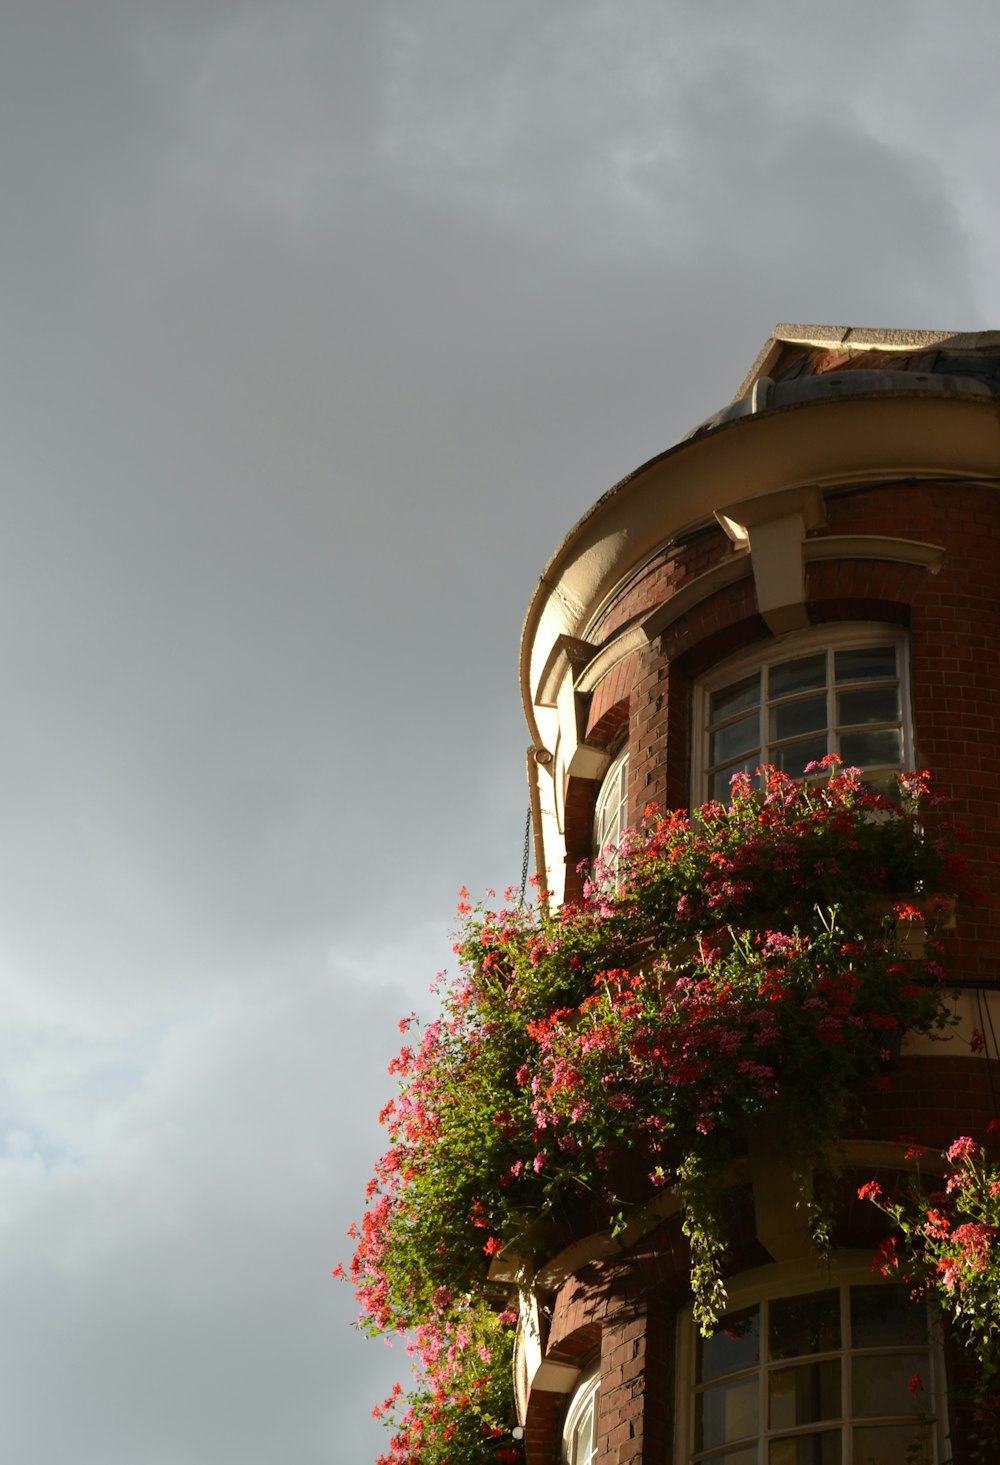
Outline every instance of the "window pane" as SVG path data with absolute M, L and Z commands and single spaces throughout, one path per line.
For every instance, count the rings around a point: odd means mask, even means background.
M 767 1465 L 841 1465 L 841 1439 L 840 1430 L 836 1430 L 770 1442 Z
M 772 742 L 826 729 L 827 724 L 827 697 L 823 694 L 818 696 L 806 697 L 771 708 L 769 718 L 769 737 Z M 882 717 L 880 721 L 891 720 Z
M 700 1340 L 698 1352 L 698 1382 L 707 1382 L 725 1375 L 735 1373 L 755 1365 L 759 1359 L 759 1310 L 756 1306 L 726 1317 L 713 1336 Z
M 755 1374 L 741 1380 L 712 1386 L 699 1395 L 696 1422 L 696 1450 L 709 1449 L 714 1446 L 736 1441 L 756 1434 L 758 1429 L 758 1378 Z
M 592 1449 L 593 1429 L 593 1407 L 589 1406 L 575 1433 L 572 1455 L 572 1465 L 590 1465 Z
M 739 681 L 714 693 L 711 698 L 710 709 L 710 720 L 713 724 L 758 705 L 760 697 L 760 673 L 755 673 L 750 677 Z
M 865 1286 L 851 1288 L 851 1318 L 852 1346 L 856 1348 L 926 1343 L 928 1339 L 926 1310 L 923 1305 L 912 1300 L 905 1286 Z
M 715 732 L 712 737 L 710 763 L 715 764 L 728 762 L 760 747 L 759 714 L 753 713 Z
M 736 772 L 745 772 L 752 775 L 757 767 L 759 760 L 759 753 L 755 752 L 751 758 L 730 764 L 714 773 L 710 781 L 709 796 L 721 803 L 729 803 L 731 794 L 731 779 Z
M 926 1392 L 929 1381 L 928 1355 L 924 1352 L 885 1354 L 854 1358 L 852 1366 L 853 1412 L 856 1417 L 895 1416 L 910 1414 L 921 1411 L 920 1397 Z M 923 1383 L 923 1388 L 914 1395 L 909 1394 L 908 1383 L 917 1374 Z
M 835 654 L 835 677 L 837 684 L 855 680 L 895 678 L 897 672 L 895 646 L 885 646 L 838 651 Z
M 843 734 L 840 738 L 840 755 L 845 765 L 864 768 L 870 766 L 900 766 L 900 735 L 897 729 L 886 730 Z
M 927 1428 L 910 1425 L 868 1426 L 855 1429 L 853 1433 L 854 1447 L 852 1458 L 854 1465 L 931 1465 L 932 1458 L 931 1447 Z
M 839 726 L 892 722 L 899 721 L 898 690 L 894 687 L 863 689 L 837 693 L 837 721 Z
M 815 655 L 779 664 L 770 668 L 768 684 L 768 694 L 771 699 L 793 693 L 825 686 L 826 670 L 826 653 Z
M 775 750 L 770 754 L 770 761 L 793 778 L 801 777 L 809 763 L 820 760 L 826 754 L 828 741 L 825 731 L 822 735 L 804 739 Z
M 617 766 L 613 765 L 601 788 L 597 803 L 595 818 L 595 852 L 600 853 L 610 841 L 617 847 L 624 832 L 626 821 L 627 805 L 628 758 L 626 754 Z
M 823 1362 L 773 1370 L 768 1377 L 769 1409 L 769 1424 L 772 1429 L 783 1429 L 838 1417 L 840 1413 L 840 1357 Z
M 840 1301 L 837 1289 L 830 1289 L 775 1301 L 770 1306 L 769 1353 L 770 1359 L 781 1359 L 813 1353 L 831 1351 L 840 1348 Z
M 728 1450 L 721 1454 L 711 1456 L 709 1465 L 757 1465 L 758 1459 L 758 1454 L 756 1445 L 732 1450 Z

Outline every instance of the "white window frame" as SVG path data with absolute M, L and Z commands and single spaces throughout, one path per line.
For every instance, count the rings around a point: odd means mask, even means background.
M 820 625 L 782 637 L 765 647 L 760 644 L 721 663 L 695 683 L 692 712 L 692 805 L 697 806 L 710 797 L 710 711 L 712 694 L 774 664 L 820 652 L 859 649 L 892 644 L 896 650 L 899 696 L 901 757 L 899 767 L 903 771 L 913 766 L 912 728 L 908 634 L 904 628 L 896 624 L 871 622 L 839 622 Z M 826 689 L 830 705 L 827 722 L 827 752 L 836 752 L 832 705 L 834 690 L 828 675 Z M 762 701 L 759 762 L 769 762 L 766 721 L 767 704 Z
M 589 1369 L 573 1393 L 563 1426 L 562 1441 L 562 1465 L 594 1465 L 598 1456 L 598 1411 L 600 1376 L 599 1362 L 595 1362 Z M 581 1433 L 589 1418 L 590 1424 L 590 1447 L 585 1452 L 579 1448 Z
M 796 1261 L 755 1269 L 727 1282 L 728 1302 L 725 1316 L 755 1305 L 826 1289 L 879 1285 L 879 1278 L 871 1272 L 871 1252 L 844 1252 L 830 1257 L 826 1262 Z M 699 1337 L 690 1306 L 678 1318 L 674 1459 L 681 1465 L 713 1465 L 713 1460 L 724 1456 L 724 1446 L 716 1446 L 715 1455 L 695 1452 L 696 1404 L 696 1353 Z M 928 1378 L 924 1379 L 920 1413 L 926 1416 L 931 1465 L 940 1465 L 949 1458 L 946 1380 L 942 1341 L 933 1316 L 928 1310 Z M 860 1465 L 852 1460 L 852 1424 L 870 1423 L 875 1427 L 897 1416 L 852 1417 L 850 1409 L 851 1349 L 849 1337 L 842 1337 L 840 1349 L 816 1356 L 820 1358 L 842 1357 L 843 1363 L 842 1414 L 829 1422 L 829 1428 L 841 1428 L 842 1465 Z M 760 1430 L 756 1443 L 757 1465 L 767 1465 L 769 1440 L 789 1436 L 787 1429 L 768 1430 L 765 1418 L 767 1365 L 762 1358 L 757 1366 L 760 1382 Z M 755 1448 L 752 1439 L 731 1446 L 731 1451 Z M 781 1367 L 793 1364 L 793 1359 L 781 1360 Z M 800 1433 L 808 1435 L 811 1429 L 803 1424 Z M 804 1362 L 813 1355 L 801 1355 Z
M 610 843 L 616 851 L 627 826 L 628 806 L 628 744 L 627 741 L 612 761 L 602 780 L 596 799 L 593 826 L 593 857 L 599 858 Z M 608 850 L 608 859 L 614 864 L 613 851 Z

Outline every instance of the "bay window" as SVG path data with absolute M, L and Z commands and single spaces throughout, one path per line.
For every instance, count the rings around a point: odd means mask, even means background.
M 761 1296 L 726 1313 L 710 1338 L 699 1337 L 688 1317 L 682 1330 L 689 1380 L 685 1437 L 676 1457 L 687 1465 L 936 1465 L 942 1458 L 941 1359 L 929 1330 L 926 1305 L 911 1298 L 908 1288 L 862 1280 L 857 1280 Z
M 760 764 L 772 764 L 795 778 L 803 777 L 809 764 L 833 753 L 839 756 L 843 765 L 860 767 L 871 784 L 890 786 L 894 774 L 912 764 L 905 635 L 896 627 L 843 623 L 785 637 L 762 656 L 759 651 L 723 664 L 696 687 L 693 802 L 728 799 L 731 777 L 740 771 L 752 774 Z

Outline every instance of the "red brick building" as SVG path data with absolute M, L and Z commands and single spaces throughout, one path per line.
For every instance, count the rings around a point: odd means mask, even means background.
M 1000 336 L 778 326 L 729 405 L 611 489 L 571 530 L 546 567 L 529 607 L 522 642 L 521 689 L 532 740 L 529 773 L 536 865 L 559 900 L 579 893 L 577 867 L 653 802 L 672 808 L 724 796 L 731 773 L 771 761 L 797 776 L 809 761 L 833 751 L 877 781 L 901 768 L 926 767 L 974 836 L 972 854 L 984 886 L 1000 849 L 1000 518 Z M 731 1176 L 732 1271 L 728 1281 L 732 1328 L 705 1342 L 691 1325 L 685 1247 L 668 1197 L 658 1226 L 638 1237 L 583 1236 L 524 1283 L 517 1383 L 528 1465 L 862 1465 L 904 1465 L 914 1406 L 899 1382 L 915 1371 L 932 1381 L 922 1411 L 933 1418 L 921 1447 L 933 1465 L 962 1457 L 963 1424 L 945 1344 L 914 1326 L 912 1305 L 871 1276 L 869 1262 L 878 1214 L 848 1199 L 832 1264 L 814 1259 L 777 1148 L 763 1129 Z M 1000 914 L 994 898 L 959 912 L 948 955 L 961 1021 L 948 1042 L 906 1044 L 890 1094 L 873 1097 L 867 1130 L 846 1137 L 845 1198 L 877 1170 L 899 1168 L 903 1132 L 939 1149 L 960 1133 L 982 1134 L 996 1110 L 996 1030 L 1000 1030 Z M 972 1029 L 986 1031 L 987 1053 L 973 1053 Z

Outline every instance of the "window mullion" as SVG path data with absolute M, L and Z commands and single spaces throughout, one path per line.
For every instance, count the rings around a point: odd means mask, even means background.
M 758 1415 L 759 1423 L 758 1446 L 758 1465 L 767 1465 L 769 1450 L 769 1438 L 770 1422 L 768 1408 L 769 1368 L 770 1300 L 765 1299 L 760 1303 L 759 1382 L 759 1392 Z
M 851 1465 L 853 1449 L 853 1412 L 851 1347 L 852 1343 L 851 1324 L 850 1285 L 842 1285 L 840 1289 L 841 1297 L 841 1408 L 842 1415 L 841 1432 L 841 1451 L 842 1465 Z

